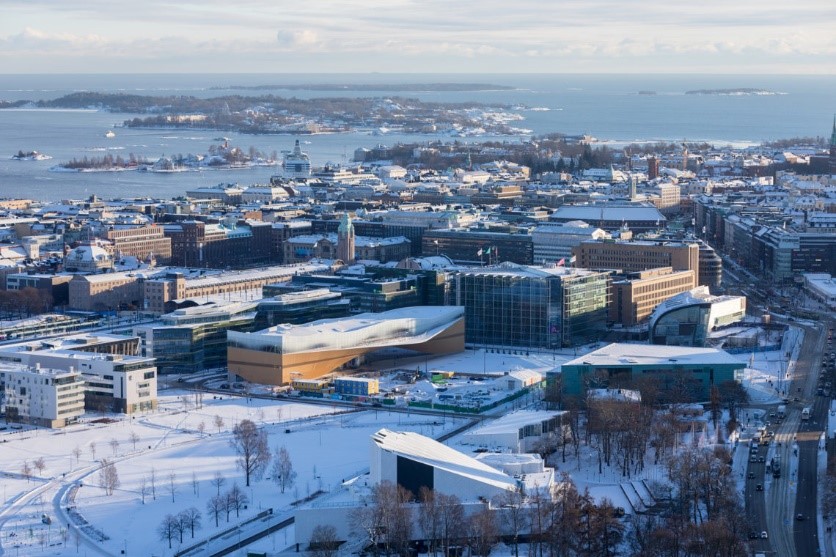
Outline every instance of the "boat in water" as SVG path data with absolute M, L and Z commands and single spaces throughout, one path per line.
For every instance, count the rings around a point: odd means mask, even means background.
M 21 149 L 19 152 L 11 157 L 12 160 L 27 161 L 40 161 L 52 159 L 52 157 L 36 151 L 23 152 Z
M 114 131 L 113 130 L 109 130 L 103 135 L 107 138 L 114 138 L 116 135 Z

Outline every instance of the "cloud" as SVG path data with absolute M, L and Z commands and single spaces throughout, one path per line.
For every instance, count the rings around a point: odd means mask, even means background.
M 282 48 L 291 49 L 312 49 L 320 44 L 320 40 L 318 34 L 314 31 L 310 29 L 305 29 L 297 31 L 287 31 L 281 30 L 277 32 L 277 39 L 278 43 Z

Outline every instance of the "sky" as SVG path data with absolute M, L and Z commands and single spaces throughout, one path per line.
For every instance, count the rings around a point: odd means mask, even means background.
M 587 73 L 669 73 L 836 74 L 836 3 L 832 0 L 702 0 L 688 3 L 651 0 L 307 0 L 292 2 L 285 0 L 137 0 L 0 0 L 0 73 Z

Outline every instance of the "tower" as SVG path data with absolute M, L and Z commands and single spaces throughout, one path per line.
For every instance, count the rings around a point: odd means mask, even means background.
M 629 201 L 635 201 L 637 194 L 637 176 L 632 174 L 629 189 Z
M 836 175 L 836 115 L 834 115 L 833 127 L 830 141 L 829 162 L 831 176 Z
M 347 212 L 342 215 L 340 224 L 338 228 L 337 258 L 348 264 L 353 263 L 355 259 L 355 231 L 351 220 Z

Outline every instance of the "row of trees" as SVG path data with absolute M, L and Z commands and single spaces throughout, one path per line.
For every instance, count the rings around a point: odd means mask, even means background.
M 506 492 L 490 504 L 486 501 L 475 512 L 467 513 L 458 497 L 422 488 L 417 503 L 410 492 L 401 486 L 386 482 L 379 483 L 351 516 L 352 529 L 364 533 L 372 550 L 377 553 L 408 555 L 410 540 L 417 538 L 425 541 L 430 555 L 452 553 L 454 548 L 467 547 L 472 555 L 486 556 L 501 538 L 512 544 L 515 557 L 519 557 L 519 545 L 522 535 L 528 540 L 530 554 L 538 557 L 573 555 L 591 557 L 616 555 L 618 546 L 624 540 L 624 526 L 618 518 L 619 512 L 608 500 L 596 505 L 588 493 L 579 493 L 571 480 L 565 474 L 552 490 L 536 490 L 526 496 L 518 492 Z M 333 547 L 335 533 L 324 525 L 314 530 L 310 543 L 312 549 L 319 552 L 318 557 L 331 557 L 321 552 Z
M 0 312 L 7 317 L 19 318 L 23 318 L 51 311 L 53 307 L 53 297 L 49 292 L 30 287 L 27 287 L 20 290 L 0 290 Z
M 161 540 L 167 541 L 171 550 L 173 540 L 179 538 L 179 542 L 183 543 L 183 534 L 190 531 L 192 540 L 196 531 L 202 527 L 201 522 L 202 517 L 200 511 L 194 507 L 190 507 L 177 514 L 167 514 L 163 519 L 158 527 L 157 532 Z

